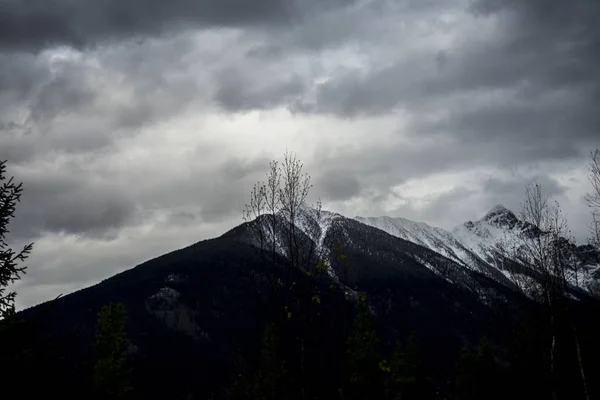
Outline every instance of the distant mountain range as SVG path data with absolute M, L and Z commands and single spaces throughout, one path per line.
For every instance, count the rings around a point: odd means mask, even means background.
M 385 351 L 390 351 L 396 340 L 406 341 L 412 330 L 418 332 L 423 351 L 424 362 L 431 366 L 432 375 L 442 382 L 454 368 L 462 344 L 475 344 L 484 335 L 493 342 L 500 360 L 504 357 L 501 349 L 507 340 L 503 333 L 530 300 L 519 291 L 510 273 L 503 268 L 495 248 L 496 240 L 514 240 L 524 224 L 509 210 L 498 205 L 480 220 L 466 223 L 450 231 L 401 218 L 379 217 L 348 218 L 335 213 L 304 208 L 294 228 L 299 251 L 307 265 L 324 262 L 328 272 L 316 282 L 316 278 L 285 267 L 289 255 L 285 245 L 289 237 L 289 226 L 282 215 L 275 216 L 276 229 L 270 229 L 270 215 L 242 224 L 217 238 L 203 241 L 146 262 L 93 286 L 23 311 L 19 314 L 31 329 L 14 339 L 35 356 L 21 366 L 40 378 L 39 385 L 26 385 L 21 389 L 25 397 L 46 393 L 60 393 L 61 398 L 78 398 L 88 389 L 95 356 L 93 346 L 97 313 L 103 305 L 116 301 L 124 303 L 128 316 L 127 329 L 139 398 L 183 398 L 191 393 L 198 398 L 223 398 L 223 389 L 237 373 L 240 359 L 250 363 L 258 357 L 264 325 L 286 307 L 292 310 L 296 300 L 286 288 L 319 286 L 321 310 L 317 315 L 322 321 L 314 335 L 327 349 L 328 358 L 314 362 L 315 380 L 324 387 L 332 386 L 331 371 L 339 369 L 349 318 L 344 305 L 361 290 L 368 296 Z M 585 315 L 598 311 L 595 288 L 600 279 L 600 255 L 587 245 L 572 249 L 582 261 L 578 282 L 583 282 L 582 289 L 573 288 L 573 295 Z M 274 287 L 283 292 L 276 302 L 269 296 Z M 594 318 L 586 318 L 593 332 L 597 332 Z

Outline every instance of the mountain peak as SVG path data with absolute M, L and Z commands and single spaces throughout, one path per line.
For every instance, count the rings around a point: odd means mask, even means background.
M 502 214 L 512 213 L 512 211 L 500 204 L 493 206 L 488 212 L 487 212 L 485 217 L 484 218 L 485 220 L 489 216 L 493 217 L 497 215 Z
M 488 211 L 482 220 L 487 222 L 493 225 L 499 226 L 512 227 L 519 221 L 516 215 L 510 210 L 502 205 L 497 205 Z

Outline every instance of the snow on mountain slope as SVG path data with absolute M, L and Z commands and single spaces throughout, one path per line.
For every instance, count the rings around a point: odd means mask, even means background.
M 456 227 L 452 231 L 453 237 L 485 261 L 494 265 L 497 258 L 496 245 L 501 241 L 507 244 L 514 244 L 519 243 L 519 236 L 524 225 L 515 215 L 513 212 L 500 205 L 493 207 L 482 219 L 474 222 L 470 221 Z
M 520 221 L 512 211 L 501 205 L 497 205 L 487 212 L 485 216 L 479 220 L 475 221 L 469 221 L 452 229 L 452 236 L 480 258 L 493 267 L 512 283 L 517 285 L 522 290 L 527 292 L 534 282 L 531 277 L 510 271 L 504 268 L 499 261 L 499 256 L 497 248 L 500 243 L 507 248 L 518 248 L 522 242 L 521 236 L 524 228 L 529 227 L 524 222 Z
M 481 219 L 467 222 L 449 231 L 420 222 L 412 221 L 404 218 L 378 217 L 357 217 L 349 219 L 339 214 L 306 206 L 302 206 L 295 218 L 296 241 L 328 265 L 328 274 L 337 281 L 337 277 L 332 267 L 333 263 L 330 246 L 325 245 L 326 240 L 333 227 L 338 227 L 352 221 L 372 227 L 391 235 L 433 251 L 451 262 L 456 274 L 461 273 L 458 269 L 476 271 L 508 287 L 525 289 L 535 282 L 528 271 L 522 271 L 515 275 L 515 271 L 509 271 L 502 265 L 497 245 L 501 242 L 509 248 L 518 247 L 522 240 L 523 229 L 531 230 L 532 226 L 522 221 L 511 211 L 500 205 L 493 208 Z M 567 277 L 570 283 L 591 293 L 600 293 L 600 253 L 593 249 L 584 249 L 585 246 L 573 246 L 573 252 L 580 260 L 577 272 L 567 270 Z M 289 234 L 289 220 L 283 212 L 276 215 L 277 223 L 274 233 L 270 217 L 266 214 L 260 223 L 264 244 L 269 248 L 274 242 L 278 252 L 285 256 L 287 252 L 285 243 Z M 361 244 L 352 242 L 347 233 L 344 239 L 350 247 Z M 346 232 L 336 228 L 336 232 Z
M 295 245 L 305 249 L 309 253 L 322 260 L 329 266 L 328 271 L 329 275 L 338 280 L 331 266 L 329 250 L 324 244 L 325 239 L 330 228 L 335 221 L 346 219 L 342 215 L 304 205 L 300 207 L 294 217 Z M 251 232 L 251 242 L 258 247 L 269 249 L 274 245 L 275 251 L 284 257 L 288 257 L 289 245 L 290 217 L 285 211 L 279 211 L 274 218 L 272 214 L 264 214 L 254 220 Z
M 328 265 L 327 273 L 337 281 L 338 278 L 331 266 L 332 264 L 330 258 L 329 250 L 323 245 L 328 232 L 335 220 L 346 218 L 339 214 L 306 206 L 301 208 L 301 211 L 298 216 L 296 226 L 309 238 L 314 242 L 315 246 L 314 253 Z
M 296 226 L 312 240 L 313 240 L 317 248 L 316 251 L 319 255 L 323 250 L 323 242 L 328 230 L 331 226 L 334 220 L 346 218 L 341 215 L 336 213 L 323 210 L 319 210 L 311 207 L 304 206 L 301 209 L 297 217 Z
M 522 233 L 524 229 L 531 229 L 531 225 L 522 221 L 510 210 L 498 204 L 490 210 L 484 217 L 476 221 L 469 221 L 456 227 L 450 232 L 418 222 L 412 221 L 402 218 L 379 217 L 375 218 L 355 217 L 358 221 L 382 230 L 390 234 L 423 246 L 435 251 L 463 266 L 480 272 L 508 286 L 519 285 L 523 290 L 532 278 L 519 274 L 518 276 L 506 270 L 499 261 L 498 244 L 502 243 L 509 248 L 518 247 L 522 239 Z M 596 251 L 591 260 L 582 260 L 578 271 L 567 271 L 567 277 L 570 284 L 584 289 L 590 292 L 597 292 L 600 285 L 600 263 L 599 256 Z M 583 252 L 580 245 L 574 249 L 575 254 Z
M 435 251 L 464 267 L 475 270 L 493 278 L 505 284 L 510 284 L 505 276 L 496 268 L 490 262 L 485 252 L 474 251 L 472 244 L 475 240 L 463 242 L 453 234 L 440 228 L 430 226 L 424 223 L 411 221 L 404 218 L 376 217 L 355 217 L 356 220 L 384 231 L 392 235 L 417 244 Z
M 382 230 L 392 235 L 434 250 L 462 265 L 466 265 L 463 260 L 465 253 L 469 251 L 449 233 L 440 228 L 432 227 L 424 223 L 411 221 L 404 218 L 376 217 L 361 217 L 359 216 L 354 218 L 358 221 Z

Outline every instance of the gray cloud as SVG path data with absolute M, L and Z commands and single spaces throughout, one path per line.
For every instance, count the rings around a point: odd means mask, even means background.
M 338 169 L 336 170 L 324 171 L 317 176 L 315 187 L 315 190 L 322 195 L 324 200 L 332 200 L 332 201 L 349 199 L 360 194 L 363 188 L 356 175 L 352 174 L 349 174 L 347 170 Z
M 88 175 L 86 170 L 68 170 L 64 168 L 59 171 L 47 169 L 43 171 L 16 171 L 16 178 L 24 183 L 24 192 L 11 230 L 12 240 L 34 239 L 46 234 L 58 233 L 101 237 L 134 222 L 136 209 L 134 200 L 128 195 L 125 188 L 114 182 L 108 182 Z
M 302 104 L 301 112 L 322 113 L 354 118 L 383 115 L 398 111 L 408 112 L 412 118 L 408 130 L 414 133 L 414 140 L 439 135 L 454 138 L 463 146 L 468 146 L 509 162 L 525 163 L 537 160 L 564 158 L 579 158 L 592 146 L 597 144 L 599 120 L 597 109 L 600 102 L 600 71 L 595 66 L 600 63 L 600 29 L 595 21 L 600 18 L 600 4 L 593 2 L 552 1 L 483 1 L 473 3 L 472 10 L 480 23 L 487 21 L 496 23 L 496 28 L 490 33 L 465 37 L 459 44 L 440 48 L 408 50 L 409 54 L 379 67 L 380 59 L 373 60 L 366 71 L 362 67 L 343 71 L 317 87 L 316 101 Z
M 456 226 L 470 220 L 476 220 L 482 217 L 495 205 L 501 204 L 518 214 L 524 199 L 526 185 L 537 183 L 541 185 L 546 195 L 552 200 L 560 201 L 566 192 L 566 188 L 550 176 L 544 175 L 529 176 L 525 174 L 516 172 L 502 176 L 490 176 L 481 180 L 480 184 L 476 189 L 459 183 L 455 188 L 434 197 L 423 207 L 415 207 L 412 199 L 403 197 L 402 193 L 393 195 L 404 203 L 395 209 L 389 211 L 389 215 L 402 217 L 419 221 L 425 221 L 435 226 L 439 226 L 450 230 Z M 375 196 L 374 201 L 382 201 Z M 579 240 L 583 240 L 585 236 L 579 236 Z
M 21 53 L 0 55 L 0 158 L 19 163 L 29 162 L 37 157 L 53 154 L 78 154 L 102 151 L 112 148 L 118 139 L 137 135 L 139 130 L 187 110 L 203 93 L 189 76 L 182 78 L 176 72 L 188 67 L 178 58 L 192 51 L 192 44 L 188 38 L 172 37 L 163 40 L 137 44 L 129 41 L 110 48 L 98 48 L 94 53 L 82 53 L 67 48 L 59 49 L 59 53 L 49 51 L 36 55 Z M 155 54 L 163 54 L 157 61 Z
M 48 46 L 65 44 L 76 47 L 81 47 L 108 40 L 159 35 L 173 29 L 188 26 L 215 27 L 284 26 L 302 19 L 323 9 L 342 7 L 351 2 L 350 0 L 306 1 L 299 2 L 288 0 L 263 0 L 250 2 L 237 0 L 177 0 L 168 2 L 157 0 L 137 0 L 125 2 L 115 0 L 88 2 L 75 2 L 64 0 L 19 0 L 2 3 L 0 10 L 0 47 L 12 49 L 30 49 L 35 50 Z
M 362 1 L 347 2 L 350 6 L 342 8 L 329 8 L 329 12 L 314 13 L 300 24 L 296 24 L 290 29 L 283 30 L 253 50 L 252 55 L 256 57 L 270 57 L 282 54 L 291 50 L 305 52 L 325 51 L 333 48 L 348 47 L 363 47 L 359 50 L 367 53 L 371 52 L 368 46 L 380 47 L 384 45 L 397 45 L 408 39 L 419 37 L 411 29 L 424 22 L 438 25 L 443 23 L 437 16 L 462 6 L 463 0 L 387 0 L 369 1 Z
M 525 195 L 525 186 L 533 184 L 539 184 L 547 197 L 557 199 L 566 192 L 566 188 L 550 176 L 541 176 L 525 177 L 518 174 L 514 174 L 509 177 L 504 179 L 496 177 L 490 177 L 482 184 L 482 192 L 485 197 L 485 201 L 481 205 L 490 208 L 497 204 L 501 204 L 519 214 Z
M 306 84 L 300 76 L 280 77 L 284 74 L 267 77 L 258 73 L 253 74 L 237 69 L 227 69 L 220 72 L 216 78 L 218 86 L 214 95 L 214 98 L 219 105 L 227 111 L 236 112 L 260 109 L 270 109 L 281 105 L 292 104 L 294 100 L 306 91 Z M 261 76 L 268 79 L 261 80 Z
M 256 159 L 246 160 L 236 158 L 232 158 L 224 162 L 220 169 L 221 169 L 225 181 L 233 183 L 246 179 L 252 178 L 259 174 L 261 179 L 266 172 L 267 165 L 271 160 L 265 157 L 261 157 Z
M 14 241 L 37 241 L 29 274 L 22 283 L 23 304 L 29 304 L 97 281 L 144 260 L 207 237 L 217 236 L 241 221 L 241 211 L 253 182 L 264 177 L 270 158 L 287 148 L 298 152 L 315 184 L 311 196 L 323 198 L 327 208 L 347 214 L 403 216 L 448 228 L 481 215 L 498 202 L 517 209 L 525 184 L 537 179 L 570 210 L 577 232 L 585 232 L 586 216 L 579 200 L 585 188 L 585 156 L 598 142 L 600 91 L 598 5 L 592 2 L 492 0 L 264 1 L 236 5 L 236 0 L 191 2 L 109 1 L 91 4 L 33 0 L 0 5 L 0 155 L 26 187 L 13 228 Z
M 477 90 L 517 88 L 517 93 L 536 97 L 562 88 L 579 89 L 589 88 L 582 94 L 598 95 L 598 70 L 594 67 L 600 59 L 600 29 L 596 23 L 600 15 L 600 6 L 594 2 L 572 2 L 560 0 L 522 2 L 509 0 L 483 0 L 473 2 L 471 8 L 479 18 L 496 18 L 497 26 L 492 35 L 468 36 L 461 42 L 450 46 L 443 44 L 436 48 L 412 49 L 407 57 L 399 57 L 390 65 L 380 68 L 374 63 L 367 74 L 351 70 L 320 86 L 320 100 L 316 107 L 325 111 L 352 115 L 367 113 L 385 112 L 396 106 L 415 109 L 415 103 Z M 592 85 L 596 90 L 591 90 L 587 85 Z M 373 60 L 376 64 L 382 60 Z

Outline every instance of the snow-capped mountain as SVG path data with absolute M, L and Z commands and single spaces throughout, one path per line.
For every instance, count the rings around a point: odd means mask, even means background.
M 532 229 L 529 225 L 522 221 L 510 210 L 501 205 L 497 205 L 487 212 L 484 217 L 476 221 L 468 221 L 456 227 L 450 232 L 440 228 L 430 226 L 424 223 L 411 221 L 404 218 L 376 217 L 355 217 L 358 221 L 382 230 L 392 235 L 428 248 L 441 254 L 461 265 L 482 273 L 506 285 L 512 285 L 519 280 L 502 266 L 497 248 L 497 244 L 501 242 L 510 246 L 518 244 L 524 229 Z M 573 250 L 576 255 L 583 258 L 579 270 L 568 275 L 570 282 L 590 292 L 596 291 L 600 280 L 600 261 L 598 253 L 588 246 L 578 246 Z
M 486 262 L 496 266 L 497 254 L 496 245 L 501 241 L 505 242 L 518 243 L 520 234 L 525 226 L 516 216 L 512 211 L 501 205 L 492 208 L 482 219 L 475 221 L 469 221 L 452 229 L 452 236 L 458 241 L 468 248 Z
M 423 348 L 430 349 L 434 366 L 448 376 L 455 371 L 456 355 L 464 342 L 475 343 L 483 336 L 501 339 L 502 329 L 524 304 L 524 297 L 441 253 L 338 214 L 305 208 L 295 216 L 293 226 L 284 214 L 264 215 L 235 227 L 216 238 L 199 242 L 148 261 L 90 287 L 23 312 L 22 317 L 32 324 L 31 334 L 14 336 L 41 358 L 28 364 L 39 366 L 34 375 L 47 376 L 47 370 L 59 370 L 66 379 L 51 384 L 71 389 L 73 376 L 83 383 L 93 372 L 91 360 L 98 312 L 106 303 L 122 302 L 127 311 L 127 332 L 139 361 L 132 370 L 136 382 L 150 382 L 139 391 L 139 398 L 186 398 L 189 387 L 199 387 L 196 398 L 211 398 L 222 390 L 224 382 L 229 382 L 238 353 L 258 363 L 265 324 L 283 319 L 284 343 L 295 343 L 300 334 L 310 333 L 310 341 L 324 349 L 324 358 L 308 352 L 306 368 L 319 379 L 317 389 L 335 393 L 338 389 L 337 381 L 331 383 L 330 372 L 342 370 L 347 335 L 353 319 L 352 301 L 358 291 L 365 293 L 384 344 L 391 348 L 398 337 L 407 339 L 413 330 L 418 332 Z M 288 262 L 290 233 L 294 233 L 292 257 L 301 257 L 296 268 Z M 320 261 L 326 261 L 329 274 L 312 274 Z M 290 365 L 300 366 L 300 358 L 294 358 Z M 52 343 L 56 351 L 48 352 L 48 343 Z
M 336 260 L 336 246 L 342 243 L 345 248 L 359 247 L 364 248 L 374 240 L 374 231 L 369 235 L 359 234 L 360 238 L 356 238 L 356 233 L 364 231 L 365 225 L 403 241 L 388 244 L 400 248 L 401 253 L 445 279 L 466 287 L 470 285 L 481 286 L 473 280 L 473 274 L 480 274 L 512 289 L 521 289 L 528 293 L 539 284 L 535 271 L 522 267 L 514 268 L 518 264 L 512 263 L 510 269 L 506 263 L 506 255 L 499 254 L 498 243 L 508 248 L 516 248 L 522 244 L 523 233 L 536 228 L 520 219 L 509 209 L 499 205 L 494 207 L 478 220 L 466 222 L 449 231 L 423 223 L 402 218 L 380 217 L 362 217 L 348 218 L 339 214 L 306 206 L 299 209 L 294 217 L 294 225 L 290 224 L 290 218 L 283 212 L 278 213 L 274 219 L 269 215 L 264 215 L 254 222 L 251 242 L 259 247 L 274 248 L 281 256 L 288 257 L 291 226 L 296 232 L 294 236 L 295 246 L 299 246 L 299 253 L 315 259 L 303 261 L 309 263 L 322 260 L 328 267 L 329 276 L 340 283 Z M 570 251 L 579 259 L 577 270 L 567 271 L 567 279 L 572 286 L 598 295 L 600 291 L 600 254 L 590 246 L 574 246 Z
M 133 369 L 135 382 L 150 382 L 139 391 L 139 398 L 187 397 L 190 387 L 199 389 L 196 398 L 211 398 L 230 380 L 236 354 L 259 355 L 266 323 L 283 319 L 285 339 L 280 343 L 295 343 L 300 334 L 311 333 L 310 341 L 326 349 L 321 357 L 307 357 L 307 370 L 314 371 L 320 392 L 325 384 L 329 393 L 336 393 L 339 386 L 330 379 L 330 371 L 341 371 L 346 350 L 344 343 L 353 319 L 351 301 L 360 291 L 366 295 L 383 343 L 391 349 L 398 337 L 406 339 L 414 332 L 419 332 L 419 341 L 430 354 L 429 362 L 446 377 L 456 373 L 456 358 L 465 343 L 475 344 L 484 336 L 502 346 L 517 322 L 529 315 L 520 312 L 536 305 L 523 296 L 495 260 L 494 241 L 516 234 L 525 227 L 510 210 L 497 206 L 480 220 L 468 222 L 450 231 L 400 218 L 348 218 L 338 214 L 305 207 L 294 216 L 293 225 L 284 213 L 264 215 L 235 227 L 217 238 L 199 242 L 148 261 L 90 287 L 19 313 L 32 329 L 27 335 L 10 334 L 10 340 L 18 340 L 38 358 L 26 363 L 25 373 L 31 373 L 29 365 L 36 366 L 35 376 L 47 376 L 48 371 L 61 371 L 62 381 L 51 375 L 47 387 L 58 385 L 61 395 L 76 382 L 87 382 L 93 371 L 94 337 L 99 309 L 118 300 L 127 310 L 128 335 L 138 361 Z M 598 337 L 598 302 L 578 291 L 577 314 L 582 316 L 578 330 L 590 338 Z M 591 248 L 579 247 L 580 255 L 588 266 L 600 264 L 598 253 Z M 312 273 L 322 260 L 327 264 L 327 273 Z M 586 273 L 590 280 L 600 281 L 597 268 Z M 290 365 L 301 366 L 300 352 Z M 599 353 L 587 353 L 592 360 Z M 301 320 L 309 321 L 308 330 Z M 50 342 L 55 351 L 48 351 Z
M 295 230 L 294 245 L 302 249 L 301 253 L 311 258 L 322 259 L 329 267 L 328 272 L 331 277 L 336 278 L 331 266 L 331 249 L 324 245 L 328 233 L 333 224 L 347 218 L 339 214 L 307 206 L 301 206 L 294 215 L 293 228 Z M 270 214 L 262 215 L 252 222 L 248 238 L 252 244 L 258 247 L 269 249 L 274 249 L 276 253 L 285 257 L 289 257 L 289 246 L 291 222 L 289 214 L 281 210 L 274 216 Z
M 380 229 L 392 235 L 420 245 L 435 251 L 463 266 L 482 273 L 506 284 L 509 284 L 505 277 L 484 255 L 484 253 L 476 251 L 469 241 L 461 241 L 453 234 L 443 229 L 420 222 L 416 222 L 403 218 L 377 217 L 361 217 L 359 216 L 354 218 L 360 222 Z

